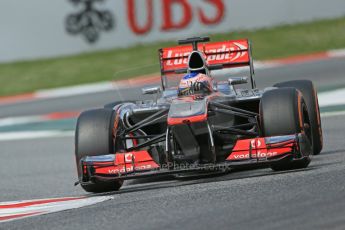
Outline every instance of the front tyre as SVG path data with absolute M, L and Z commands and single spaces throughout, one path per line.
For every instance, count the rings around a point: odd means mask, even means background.
M 79 180 L 83 179 L 82 178 L 82 168 L 80 164 L 81 159 L 86 156 L 93 156 L 110 154 L 115 152 L 113 140 L 113 131 L 115 115 L 115 111 L 108 109 L 96 109 L 83 112 L 79 117 L 77 122 L 75 134 L 75 154 Z M 123 183 L 122 179 L 114 182 L 95 181 L 93 184 L 81 184 L 82 188 L 87 192 L 98 193 L 104 192 L 115 191 L 119 190 Z
M 304 132 L 306 137 L 312 148 L 312 131 L 310 127 L 310 122 L 307 107 L 304 101 L 302 94 L 294 88 L 282 88 L 265 92 L 262 97 L 260 104 L 260 112 L 262 132 L 262 136 L 273 136 L 290 135 Z M 310 157 L 309 155 L 297 160 L 289 158 L 271 165 L 271 168 L 276 171 L 302 168 L 306 168 L 310 162 Z
M 276 84 L 273 86 L 280 88 L 292 87 L 295 88 L 301 92 L 307 106 L 310 119 L 311 126 L 313 135 L 312 134 L 313 142 L 313 155 L 319 155 L 323 147 L 323 139 L 321 121 L 319 108 L 317 92 L 311 80 L 295 80 L 293 81 L 289 81 Z

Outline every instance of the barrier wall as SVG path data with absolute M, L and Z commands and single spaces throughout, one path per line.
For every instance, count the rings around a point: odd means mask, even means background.
M 160 40 L 175 39 L 217 32 L 224 32 L 263 27 L 268 27 L 281 24 L 300 22 L 326 18 L 333 18 L 345 15 L 345 0 L 339 0 L 239 0 L 90 0 L 0 0 L 0 62 L 7 62 L 15 60 L 23 60 L 74 54 L 78 53 L 119 47 L 123 47 Z

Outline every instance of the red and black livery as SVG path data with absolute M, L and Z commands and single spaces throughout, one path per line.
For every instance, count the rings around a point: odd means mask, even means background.
M 246 40 L 242 40 L 208 43 L 209 39 L 197 37 L 179 41 L 180 46 L 159 50 L 162 78 L 162 85 L 158 87 L 144 88 L 143 93 L 160 95 L 157 100 L 147 101 L 112 103 L 104 108 L 85 111 L 80 116 L 77 123 L 75 141 L 79 183 L 87 192 L 106 192 L 120 189 L 124 180 L 161 175 L 206 172 L 217 170 L 227 170 L 242 166 L 253 165 L 266 165 L 274 170 L 284 170 L 308 167 L 312 154 L 319 154 L 322 149 L 322 131 L 316 91 L 312 82 L 305 80 L 284 82 L 262 90 L 257 89 L 254 80 L 254 70 L 250 43 Z M 228 68 L 249 67 L 251 88 L 242 90 L 238 85 L 249 82 L 247 77 L 232 77 L 225 81 L 216 82 L 213 91 L 207 94 L 179 95 L 176 88 L 169 86 L 168 81 L 180 74 L 188 72 L 188 65 L 195 60 L 191 57 L 193 52 L 198 52 L 203 59 L 210 74 L 214 71 Z

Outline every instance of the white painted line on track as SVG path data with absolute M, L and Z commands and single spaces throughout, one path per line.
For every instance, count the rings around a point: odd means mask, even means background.
M 0 222 L 6 222 L 20 219 L 35 216 L 56 212 L 80 208 L 113 199 L 113 196 L 92 196 L 88 197 L 72 197 L 60 198 L 48 199 L 32 200 L 22 201 L 6 202 L 0 203 Z
M 331 50 L 327 52 L 328 56 L 331 57 L 344 57 L 345 55 L 345 49 L 340 49 L 336 50 Z
M 74 119 L 78 117 L 80 113 L 81 112 L 73 111 L 69 111 L 67 112 L 58 112 L 40 115 L 26 116 L 8 117 L 4 118 L 0 118 L 0 127 L 3 127 L 17 125 L 35 123 L 47 121 L 54 121 L 66 119 Z
M 23 140 L 49 138 L 64 137 L 73 137 L 74 135 L 74 131 L 64 131 L 54 130 L 52 131 L 30 131 L 10 132 L 6 132 L 0 133 L 0 141 L 2 141 Z
M 336 111 L 332 112 L 329 112 L 321 113 L 321 117 L 323 118 L 332 117 L 339 116 L 343 116 L 345 115 L 345 111 Z
M 39 122 L 43 121 L 42 120 L 41 116 L 25 116 L 21 117 L 11 117 L 0 119 L 0 127 L 16 125 L 32 123 Z
M 114 86 L 112 82 L 101 82 L 99 83 L 94 83 L 75 86 L 66 87 L 54 89 L 44 90 L 40 90 L 35 93 L 36 98 L 55 98 L 73 96 L 87 94 L 103 92 L 111 90 L 115 89 L 114 88 Z
M 326 92 L 322 92 L 318 94 L 319 103 L 320 107 L 331 106 L 336 105 L 340 105 L 345 104 L 345 90 L 343 87 L 342 89 L 338 89 L 331 91 Z

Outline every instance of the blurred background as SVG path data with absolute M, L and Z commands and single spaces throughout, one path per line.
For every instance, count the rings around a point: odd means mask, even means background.
M 159 72 L 157 57 L 157 50 L 164 46 L 176 44 L 175 40 L 187 37 L 205 35 L 210 36 L 213 41 L 241 38 L 249 38 L 253 43 L 255 60 L 264 60 L 285 57 L 298 54 L 312 53 L 345 47 L 345 34 L 344 30 L 345 20 L 345 2 L 341 0 L 324 1 L 320 0 L 264 0 L 260 1 L 248 0 L 239 1 L 223 0 L 67 0 L 56 1 L 38 0 L 21 2 L 10 0 L 1 0 L 0 19 L 1 36 L 0 45 L 0 78 L 3 84 L 0 90 L 0 95 L 16 95 L 22 93 L 30 93 L 36 90 L 123 78 L 127 78 L 128 74 L 114 74 L 134 67 L 146 66 L 141 70 L 131 72 L 135 76 Z
M 345 205 L 342 201 L 344 193 L 344 165 L 345 63 L 345 0 L 339 0 L 112 0 L 0 0 L 0 175 L 1 201 L 84 195 L 84 191 L 72 185 L 77 179 L 74 158 L 74 130 L 77 118 L 81 111 L 117 101 L 149 99 L 140 93 L 143 86 L 160 84 L 158 49 L 178 44 L 175 40 L 195 36 L 208 36 L 214 41 L 248 38 L 253 44 L 257 86 L 261 89 L 282 81 L 301 79 L 308 79 L 313 81 L 318 90 L 324 134 L 324 149 L 320 156 L 314 158 L 308 170 L 284 174 L 274 173 L 267 169 L 260 169 L 254 172 L 238 172 L 220 177 L 187 181 L 182 181 L 150 182 L 144 186 L 128 184 L 124 186 L 120 199 L 115 199 L 106 205 L 74 212 L 70 211 L 54 215 L 6 225 L 2 229 L 43 229 L 47 226 L 40 223 L 49 223 L 50 229 L 61 229 L 67 223 L 73 223 L 71 229 L 104 227 L 107 223 L 127 229 L 139 229 L 142 224 L 152 229 L 179 226 L 186 228 L 209 228 L 262 229 L 293 228 L 298 226 L 302 229 L 344 229 Z M 247 74 L 241 71 L 223 74 L 219 79 L 225 80 L 230 74 L 241 75 Z M 114 214 L 110 220 L 106 218 L 110 213 Z M 0 204 L 0 223 L 2 217 Z M 143 198 L 137 203 L 137 197 Z

